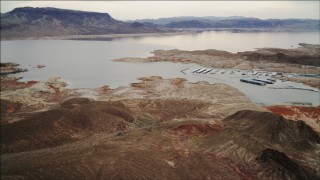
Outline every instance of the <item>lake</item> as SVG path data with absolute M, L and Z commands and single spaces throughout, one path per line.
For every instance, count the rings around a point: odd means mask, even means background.
M 298 47 L 299 42 L 300 43 L 319 44 L 320 34 L 319 32 L 260 32 L 256 33 L 250 32 L 235 33 L 224 31 L 208 31 L 197 34 L 191 35 L 177 35 L 161 37 L 151 36 L 152 37 L 137 38 L 132 40 L 140 43 L 145 43 L 159 45 L 165 45 L 169 48 L 174 48 L 182 50 L 197 50 L 212 49 L 223 50 L 235 53 L 238 52 L 255 50 L 257 48 L 271 47 L 284 48 L 293 48 Z
M 24 81 L 33 80 L 46 80 L 52 77 L 61 77 L 72 88 L 85 88 L 100 87 L 104 85 L 108 85 L 114 88 L 120 86 L 125 86 L 132 82 L 137 82 L 138 77 L 155 75 L 159 75 L 165 78 L 183 77 L 193 82 L 206 80 L 212 83 L 218 82 L 216 79 L 198 76 L 186 75 L 179 71 L 186 68 L 198 67 L 198 65 L 190 64 L 183 64 L 166 62 L 150 63 L 131 63 L 113 62 L 112 59 L 126 57 L 145 57 L 153 55 L 150 52 L 157 49 L 173 49 L 190 50 L 213 49 L 223 50 L 234 52 L 254 50 L 256 48 L 268 47 L 283 48 L 293 48 L 298 46 L 298 43 L 320 44 L 319 39 L 319 32 L 305 32 L 301 33 L 295 32 L 275 32 L 243 33 L 221 32 L 210 31 L 196 34 L 164 36 L 154 36 L 134 38 L 118 39 L 111 41 L 89 41 L 67 40 L 23 40 L 1 41 L 1 62 L 15 62 L 21 64 L 21 67 L 29 69 L 29 71 L 17 75 L 22 76 Z M 291 102 L 303 102 L 310 101 L 315 105 L 319 105 L 319 92 L 315 92 L 296 90 L 285 91 L 290 93 L 283 98 L 282 95 L 280 99 L 275 97 L 270 100 L 261 97 L 249 86 L 236 83 L 228 83 L 243 92 L 253 101 L 262 104 L 275 104 Z M 268 89 L 267 93 L 275 94 L 284 90 Z M 41 69 L 33 68 L 39 64 L 43 64 L 47 67 Z

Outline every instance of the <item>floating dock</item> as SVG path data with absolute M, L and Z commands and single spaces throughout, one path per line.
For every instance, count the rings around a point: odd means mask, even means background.
M 277 81 L 274 79 L 267 79 L 268 81 L 272 81 L 274 83 Z
M 193 71 L 192 72 L 192 73 L 196 73 L 198 71 L 202 69 L 200 68 L 198 68 Z
M 269 84 L 274 84 L 275 81 L 266 80 L 262 79 L 255 78 L 251 80 L 262 82 Z
M 199 68 L 195 70 L 194 69 L 193 73 L 198 73 L 204 69 L 205 68 Z
M 212 69 L 207 69 L 207 70 L 202 73 L 205 74 L 206 74 L 212 71 Z
M 264 86 L 267 84 L 264 82 L 252 80 L 244 79 L 240 79 L 240 82 L 243 82 L 257 85 Z
M 207 69 L 208 68 L 203 68 L 205 69 L 202 69 L 196 72 L 198 73 L 202 73 L 206 71 Z

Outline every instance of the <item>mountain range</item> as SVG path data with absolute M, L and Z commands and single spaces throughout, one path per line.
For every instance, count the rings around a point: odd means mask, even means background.
M 76 35 L 89 35 L 93 34 L 97 35 L 102 34 L 119 34 L 142 33 L 164 32 L 171 31 L 166 28 L 155 26 L 148 26 L 138 22 L 129 23 L 116 20 L 107 13 L 90 12 L 51 8 L 42 8 L 24 7 L 22 8 L 17 8 L 7 13 L 1 14 L 1 33 L 2 37 L 24 37 L 53 36 Z
M 198 28 L 202 29 L 207 28 L 221 29 L 226 28 L 234 29 L 238 28 L 255 29 L 261 28 L 265 29 L 288 30 L 298 31 L 305 30 L 319 31 L 320 27 L 319 20 L 311 19 L 270 19 L 264 20 L 256 18 L 251 18 L 239 16 L 221 17 L 210 16 L 202 17 L 197 17 L 189 16 L 153 19 L 141 19 L 130 21 L 120 21 L 113 18 L 107 13 L 90 12 L 64 9 L 52 8 L 51 7 L 45 8 L 21 7 L 6 13 L 1 13 L 1 23 L 0 27 L 1 33 L 1 38 L 14 38 L 33 37 L 56 36 L 79 35 L 91 35 L 114 34 L 158 33 L 167 32 L 174 32 L 178 28 L 190 29 L 191 28 Z
M 210 16 L 200 17 L 186 16 L 181 17 L 177 17 L 154 19 L 145 19 L 135 20 L 134 22 L 147 23 L 151 23 L 159 25 L 170 28 L 267 28 L 280 29 L 303 30 L 320 30 L 320 21 L 315 19 L 268 19 L 264 20 L 256 18 L 252 18 L 239 16 L 221 17 Z M 134 21 L 127 21 L 132 22 Z

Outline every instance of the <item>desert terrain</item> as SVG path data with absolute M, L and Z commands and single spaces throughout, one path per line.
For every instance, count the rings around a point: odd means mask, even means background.
M 320 107 L 304 106 L 260 106 L 250 101 L 245 95 L 235 88 L 221 83 L 210 84 L 204 81 L 192 83 L 182 78 L 165 79 L 159 76 L 141 77 L 137 83 L 112 89 L 108 86 L 80 89 L 69 89 L 66 83 L 57 78 L 52 78 L 42 82 L 34 81 L 22 82 L 17 75 L 1 75 L 1 179 L 152 179 L 318 179 L 320 175 L 320 127 Z M 151 62 L 164 61 L 194 63 L 209 67 L 248 69 L 262 69 L 268 71 L 319 74 L 319 45 L 301 44 L 300 48 L 287 50 L 279 49 L 260 49 L 252 52 L 234 53 L 214 50 L 194 51 L 168 50 L 156 50 L 153 57 L 143 58 L 122 58 L 114 61 L 133 62 Z M 299 81 L 319 89 L 319 78 L 312 78 L 312 84 L 309 78 L 301 78 L 291 80 Z M 300 63 L 301 56 L 308 60 Z

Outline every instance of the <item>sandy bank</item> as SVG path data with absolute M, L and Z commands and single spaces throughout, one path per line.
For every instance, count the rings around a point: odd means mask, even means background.
M 244 108 L 247 109 L 264 110 L 253 103 L 240 92 L 234 88 L 224 84 L 210 84 L 206 82 L 191 83 L 183 79 L 178 78 L 174 79 L 163 79 L 157 76 L 153 77 L 148 77 L 140 78 L 141 82 L 137 83 L 133 83 L 129 86 L 112 89 L 107 86 L 99 87 L 101 88 L 75 89 L 68 89 L 64 82 L 59 81 L 59 78 L 52 78 L 45 82 L 23 83 L 20 88 L 14 89 L 4 89 L 1 93 L 1 98 L 15 102 L 21 102 L 23 105 L 22 110 L 25 110 L 25 112 L 44 109 L 49 109 L 57 105 L 64 100 L 74 97 L 84 97 L 96 100 L 108 101 L 111 100 L 139 99 L 147 100 L 150 99 L 186 99 L 206 102 L 212 104 L 211 113 L 217 113 L 222 116 L 229 115 Z M 17 82 L 16 78 L 13 82 Z

